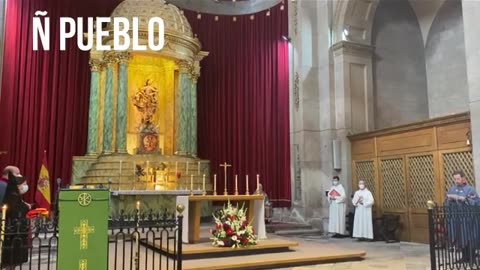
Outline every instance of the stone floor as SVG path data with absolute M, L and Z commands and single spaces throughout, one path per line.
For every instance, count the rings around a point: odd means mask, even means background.
M 333 243 L 340 247 L 361 249 L 367 252 L 365 259 L 361 261 L 323 264 L 312 266 L 308 266 L 288 268 L 282 268 L 282 270 L 311 270 L 315 269 L 330 270 L 376 270 L 380 269 L 395 270 L 430 270 L 429 255 L 429 246 L 424 244 L 411 243 L 405 242 L 388 244 L 384 242 L 359 242 L 351 238 L 343 239 L 339 239 L 327 238 L 323 236 L 304 236 L 302 237 L 290 237 L 291 240 L 307 241 L 315 243 Z

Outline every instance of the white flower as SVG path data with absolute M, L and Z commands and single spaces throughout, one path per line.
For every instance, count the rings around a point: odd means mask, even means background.
M 218 246 L 223 246 L 226 244 L 222 241 L 219 241 L 217 242 Z
M 237 240 L 237 236 L 235 234 L 233 237 L 232 235 L 232 240 L 235 241 Z

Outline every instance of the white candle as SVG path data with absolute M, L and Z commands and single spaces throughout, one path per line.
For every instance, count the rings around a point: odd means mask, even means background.
M 139 212 L 140 208 L 140 201 L 137 201 L 136 204 L 136 208 Z
M 191 189 L 193 192 L 193 175 L 191 175 Z
M 246 175 L 246 189 L 247 193 L 249 190 L 249 182 L 248 175 Z
M 186 172 L 188 175 L 189 164 L 188 160 L 186 163 Z
M 198 162 L 198 173 L 196 174 L 200 175 L 200 172 L 201 162 Z
M 123 161 L 121 160 L 118 162 L 120 163 L 119 174 L 121 177 L 122 173 L 122 165 Z
M 203 190 L 205 190 L 205 179 L 206 175 L 204 174 L 203 174 L 202 189 Z
M 178 161 L 176 161 L 175 164 L 175 176 L 177 174 L 178 170 Z
M 260 179 L 260 177 L 258 173 L 257 175 L 257 191 L 259 191 Z
M 214 174 L 214 191 L 216 191 L 216 188 L 217 176 L 218 175 Z
M 238 190 L 238 175 L 235 175 L 235 192 L 239 191 Z

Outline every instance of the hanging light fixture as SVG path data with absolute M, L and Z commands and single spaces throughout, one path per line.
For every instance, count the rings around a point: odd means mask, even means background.
M 167 2 L 172 4 L 182 9 L 186 9 L 198 12 L 199 13 L 206 13 L 218 15 L 244 15 L 251 14 L 266 10 L 284 1 L 281 0 L 167 0 Z

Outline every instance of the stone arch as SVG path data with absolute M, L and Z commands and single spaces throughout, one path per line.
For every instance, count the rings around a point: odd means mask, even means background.
M 372 26 L 375 13 L 379 0 L 348 0 L 344 1 L 338 1 L 334 9 L 332 31 L 333 39 L 333 43 L 337 43 L 343 40 L 343 36 L 342 36 L 344 29 L 347 29 L 349 33 L 347 40 L 363 44 L 364 45 L 371 45 Z

